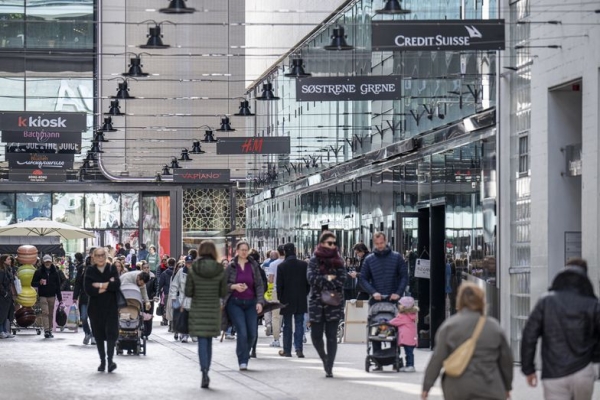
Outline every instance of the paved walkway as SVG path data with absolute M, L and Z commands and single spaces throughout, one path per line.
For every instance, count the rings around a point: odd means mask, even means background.
M 98 359 L 95 346 L 82 346 L 83 333 L 55 333 L 55 339 L 44 339 L 33 331 L 20 332 L 15 339 L 0 340 L 0 400 L 71 399 L 198 399 L 226 399 L 237 398 L 245 400 L 330 399 L 337 400 L 362 399 L 417 399 L 421 390 L 422 374 L 431 352 L 417 349 L 415 353 L 417 373 L 409 374 L 392 372 L 366 373 L 364 369 L 365 346 L 356 344 L 340 344 L 333 379 L 325 379 L 322 365 L 311 345 L 305 345 L 305 359 L 279 357 L 276 349 L 268 346 L 272 338 L 264 338 L 264 329 L 260 328 L 258 359 L 251 359 L 248 372 L 240 372 L 237 367 L 234 341 L 214 341 L 210 391 L 200 389 L 200 376 L 196 344 L 175 342 L 165 327 L 155 325 L 147 356 L 116 356 L 118 367 L 114 374 L 97 373 Z M 515 368 L 513 399 L 542 400 L 541 389 L 528 389 L 520 372 Z M 442 399 L 441 391 L 438 387 L 433 389 L 429 399 Z M 600 399 L 600 387 L 596 387 L 595 399 Z

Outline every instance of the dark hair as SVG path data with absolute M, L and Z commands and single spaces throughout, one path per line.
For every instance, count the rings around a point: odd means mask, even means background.
M 188 255 L 193 257 L 194 261 L 197 257 L 198 259 L 199 252 L 198 254 L 198 250 L 194 249 L 190 249 L 188 252 Z
M 260 261 L 260 256 L 259 252 L 255 249 L 251 249 L 249 253 L 249 258 L 251 258 L 255 260 L 258 264 Z
M 169 258 L 167 262 L 167 265 L 170 267 L 174 267 L 176 264 L 176 260 L 173 258 Z
M 212 258 L 213 260 L 217 260 L 218 256 L 217 250 L 214 242 L 210 240 L 204 240 L 200 245 L 197 252 L 199 256 L 204 257 Z
M 248 247 L 249 250 L 250 248 L 249 243 L 246 241 L 239 241 L 236 245 L 236 250 L 239 250 L 242 245 L 244 245 Z
M 96 248 L 97 247 L 91 247 L 89 251 L 88 255 L 92 256 Z
M 578 267 L 582 269 L 587 275 L 588 269 L 587 261 L 581 258 L 571 258 L 567 261 L 566 266 L 569 267 Z
M 360 242 L 354 245 L 353 250 L 354 251 L 365 253 L 365 254 L 370 252 L 368 248 L 364 243 Z
M 79 262 L 83 262 L 84 258 L 83 254 L 78 252 L 79 253 L 75 253 L 74 258 Z
M 286 243 L 284 246 L 285 256 L 289 256 L 297 254 L 296 253 L 296 249 L 294 244 L 292 243 Z
M 131 244 L 128 242 L 126 243 L 125 244 L 125 248 L 129 250 L 131 248 Z
M 146 249 L 146 245 L 143 243 L 139 245 L 140 249 L 145 250 Z
M 326 240 L 330 238 L 337 239 L 335 234 L 333 232 L 329 231 L 324 231 L 321 235 L 319 239 L 319 242 L 320 244 L 325 242 Z
M 144 283 L 148 283 L 149 279 L 150 281 L 150 276 L 148 272 L 140 272 L 138 275 L 138 279 L 144 280 L 143 281 Z
M 280 256 L 284 256 L 285 254 L 285 252 L 284 245 L 279 245 L 277 248 L 277 252 L 278 252 Z
M 11 258 L 13 261 L 11 262 L 11 266 L 14 262 L 14 257 L 13 259 L 12 256 L 8 254 L 2 254 L 4 255 L 0 256 L 0 269 L 5 270 L 4 263 L 6 259 Z

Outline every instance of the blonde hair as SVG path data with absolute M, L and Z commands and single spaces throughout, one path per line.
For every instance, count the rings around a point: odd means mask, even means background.
M 456 301 L 456 307 L 458 311 L 464 308 L 474 311 L 478 312 L 483 315 L 485 314 L 486 303 L 485 298 L 485 292 L 478 286 L 473 283 L 469 282 L 462 282 L 459 288 Z

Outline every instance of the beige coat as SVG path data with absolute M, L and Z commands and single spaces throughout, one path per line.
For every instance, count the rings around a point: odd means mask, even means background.
M 462 376 L 455 378 L 442 375 L 442 388 L 446 400 L 506 399 L 506 393 L 512 390 L 513 368 L 513 358 L 504 333 L 498 322 L 494 318 L 488 317 L 478 341 L 471 361 Z M 423 391 L 429 391 L 442 370 L 443 362 L 453 351 L 472 335 L 480 314 L 464 308 L 458 313 L 445 321 L 437 332 L 434 353 L 426 370 L 423 387 Z

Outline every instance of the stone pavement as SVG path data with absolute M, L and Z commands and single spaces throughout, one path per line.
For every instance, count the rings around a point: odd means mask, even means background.
M 259 327 L 260 335 L 257 359 L 251 359 L 248 372 L 239 372 L 235 352 L 235 341 L 214 341 L 210 391 L 200 389 L 200 376 L 196 343 L 176 343 L 166 329 L 156 323 L 148 347 L 148 356 L 115 356 L 119 368 L 112 374 L 95 372 L 99 362 L 95 346 L 82 346 L 83 333 L 57 332 L 54 339 L 45 339 L 31 331 L 20 332 L 15 339 L 0 340 L 0 400 L 73 399 L 198 399 L 227 399 L 236 398 L 247 400 L 326 399 L 418 399 L 424 370 L 431 353 L 424 350 L 416 350 L 415 355 L 417 373 L 393 373 L 388 366 L 385 372 L 365 373 L 364 368 L 365 345 L 340 343 L 334 371 L 335 379 L 325 379 L 320 362 L 311 344 L 305 345 L 305 359 L 278 357 L 276 348 L 268 347 L 271 339 L 264 337 L 264 329 Z M 519 371 L 515 368 L 513 399 L 542 400 L 541 388 L 529 389 Z M 442 399 L 439 385 L 431 393 L 430 400 Z M 600 387 L 596 387 L 595 399 L 600 399 Z

